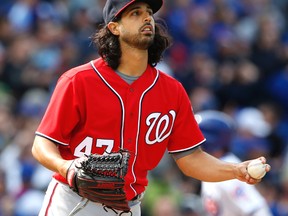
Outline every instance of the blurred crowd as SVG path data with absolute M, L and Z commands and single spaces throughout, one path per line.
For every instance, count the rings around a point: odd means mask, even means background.
M 207 109 L 220 110 L 234 118 L 239 126 L 231 148 L 238 157 L 244 160 L 264 155 L 272 166 L 271 170 L 257 187 L 269 204 L 274 216 L 288 216 L 288 29 L 288 2 L 284 0 L 164 0 L 164 6 L 154 17 L 164 20 L 173 39 L 173 44 L 165 54 L 161 63 L 156 66 L 180 81 L 185 88 L 191 100 L 195 113 Z M 70 68 L 98 57 L 96 48 L 91 43 L 90 38 L 102 21 L 102 9 L 106 0 L 1 0 L 0 7 L 0 216 L 37 216 L 51 173 L 36 162 L 30 153 L 35 131 L 44 112 L 56 81 L 61 74 Z M 157 168 L 149 174 L 150 184 L 143 202 L 143 216 L 204 216 L 199 193 L 199 181 L 182 176 L 171 157 L 167 153 Z

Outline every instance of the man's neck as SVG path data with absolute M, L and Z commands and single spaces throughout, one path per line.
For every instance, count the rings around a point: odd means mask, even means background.
M 129 76 L 141 76 L 145 71 L 147 67 L 148 59 L 148 50 L 142 50 L 125 47 L 122 52 L 122 55 L 120 60 L 120 64 L 117 70 L 122 73 Z

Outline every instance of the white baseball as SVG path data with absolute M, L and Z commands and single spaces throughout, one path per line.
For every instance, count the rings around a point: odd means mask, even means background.
M 252 178 L 256 179 L 260 179 L 264 177 L 266 173 L 266 165 L 268 164 L 263 164 L 261 160 L 257 159 L 253 160 L 248 164 L 248 165 L 247 169 L 248 173 Z

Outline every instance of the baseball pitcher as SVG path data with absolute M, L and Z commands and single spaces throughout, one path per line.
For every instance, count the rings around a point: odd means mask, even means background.
M 187 175 L 201 180 L 214 181 L 221 181 L 229 179 L 237 179 L 252 184 L 259 182 L 248 175 L 246 170 L 247 162 L 236 164 L 225 163 L 203 152 L 199 147 L 205 140 L 194 117 L 189 99 L 182 85 L 176 80 L 155 68 L 157 64 L 162 58 L 163 51 L 170 46 L 170 39 L 165 28 L 156 21 L 154 15 L 162 7 L 162 0 L 108 0 L 103 10 L 103 27 L 91 38 L 96 46 L 100 57 L 80 66 L 73 68 L 62 75 L 58 81 L 44 116 L 37 130 L 32 150 L 33 155 L 42 165 L 55 172 L 47 191 L 39 216 L 58 216 L 75 215 L 84 216 L 141 215 L 140 204 L 148 182 L 147 175 L 160 161 L 166 149 L 173 155 L 178 166 Z M 199 163 L 208 168 L 199 171 Z M 266 158 L 261 158 L 264 164 Z

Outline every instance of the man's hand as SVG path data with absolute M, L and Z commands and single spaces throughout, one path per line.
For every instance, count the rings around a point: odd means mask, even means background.
M 245 182 L 249 184 L 256 184 L 260 182 L 261 182 L 262 179 L 256 179 L 251 177 L 248 173 L 247 168 L 249 164 L 252 160 L 249 160 L 235 165 L 235 177 L 239 180 Z M 259 157 L 258 159 L 262 161 L 263 164 L 266 164 L 266 158 L 264 157 Z M 266 166 L 266 172 L 269 172 L 271 169 L 271 167 L 268 163 Z

